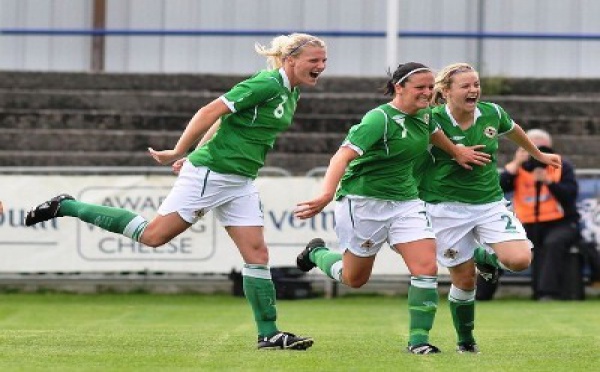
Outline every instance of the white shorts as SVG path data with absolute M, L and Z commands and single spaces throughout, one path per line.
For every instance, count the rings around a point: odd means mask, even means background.
M 528 240 L 526 233 L 521 223 L 507 207 L 509 203 L 505 200 L 479 205 L 454 202 L 448 202 L 425 205 L 432 222 L 437 241 L 437 258 L 440 265 L 447 267 L 453 267 L 467 261 L 472 258 L 476 247 L 484 245 L 515 240 Z
M 216 173 L 203 166 L 196 167 L 188 161 L 185 161 L 174 185 L 170 192 L 158 209 L 159 215 L 166 215 L 176 211 L 184 220 L 192 224 L 197 221 L 209 211 L 212 210 L 223 226 L 264 226 L 264 220 L 258 191 L 254 185 L 252 179 L 237 175 Z
M 430 238 L 435 238 L 423 201 L 415 200 L 399 202 L 349 196 L 343 198 L 336 203 L 335 212 L 336 225 L 335 229 L 341 248 L 347 249 L 357 256 L 368 257 L 376 255 L 385 241 L 391 246 L 399 243 L 403 243 Z

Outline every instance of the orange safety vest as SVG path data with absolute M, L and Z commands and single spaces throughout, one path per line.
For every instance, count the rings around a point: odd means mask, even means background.
M 536 199 L 535 181 L 532 174 L 519 167 L 514 182 L 514 191 L 513 198 L 514 210 L 517 217 L 522 223 L 532 223 L 536 222 L 535 211 L 534 211 Z M 550 192 L 546 185 L 542 183 L 539 196 L 539 213 L 537 222 L 544 222 L 557 220 L 564 217 L 564 212 L 561 205 Z M 561 178 L 561 170 L 548 166 L 545 170 L 553 182 L 559 182 Z

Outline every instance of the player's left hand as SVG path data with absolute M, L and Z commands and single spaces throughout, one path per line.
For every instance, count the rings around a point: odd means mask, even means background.
M 464 168 L 469 170 L 473 170 L 471 164 L 482 166 L 492 161 L 490 154 L 477 150 L 484 148 L 486 145 L 477 145 L 475 146 L 457 146 L 457 152 L 454 158 L 456 162 Z
M 541 154 L 543 155 L 536 159 L 547 165 L 549 165 L 557 169 L 561 168 L 562 167 L 562 163 L 561 156 L 557 154 L 547 153 L 543 153 Z
M 186 158 L 182 158 L 177 160 L 172 164 L 172 169 L 174 174 L 178 175 L 184 163 L 187 159 Z
M 167 165 L 172 163 L 180 159 L 181 155 L 174 150 L 163 150 L 159 151 L 152 149 L 154 148 L 149 147 L 148 150 L 151 156 L 159 163 L 163 165 Z
M 298 203 L 294 212 L 294 217 L 301 219 L 307 219 L 312 217 L 316 215 L 322 211 L 332 200 L 332 196 L 324 193 L 316 198 L 309 201 L 302 202 Z

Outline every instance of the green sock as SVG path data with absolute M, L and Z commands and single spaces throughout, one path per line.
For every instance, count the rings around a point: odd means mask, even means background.
M 497 268 L 504 268 L 499 262 L 496 254 L 488 252 L 485 248 L 481 247 L 477 247 L 474 252 L 474 259 L 475 263 L 480 264 L 487 264 L 493 266 Z
M 475 290 L 468 291 L 462 290 L 452 285 L 450 289 L 448 297 L 450 310 L 458 339 L 458 344 L 465 344 L 476 343 L 473 334 L 475 318 Z
M 409 330 L 409 345 L 412 346 L 427 343 L 429 342 L 429 332 L 433 325 L 438 303 L 437 280 L 437 276 L 412 276 L 408 294 L 408 301 L 410 321 Z
M 323 247 L 321 248 L 317 248 L 310 252 L 309 257 L 312 262 L 316 264 L 319 269 L 328 276 L 336 281 L 341 282 L 342 258 L 342 254 L 337 252 L 330 251 L 328 248 Z
M 243 287 L 245 295 L 252 309 L 257 327 L 259 337 L 269 337 L 277 333 L 278 331 L 275 321 L 276 321 L 277 315 L 275 304 L 276 294 L 269 267 L 265 265 L 255 265 L 245 264 L 242 270 L 243 280 Z
M 65 200 L 61 202 L 57 216 L 61 217 L 64 216 L 76 217 L 83 221 L 94 225 L 111 232 L 121 234 L 137 241 L 148 224 L 144 218 L 134 213 L 124 209 L 99 205 L 89 204 L 74 200 Z

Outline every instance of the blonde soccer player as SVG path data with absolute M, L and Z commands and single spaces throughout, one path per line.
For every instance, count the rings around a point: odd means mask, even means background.
M 229 91 L 200 109 L 192 118 L 173 149 L 157 151 L 149 148 L 150 155 L 160 164 L 170 164 L 179 161 L 198 140 L 201 144 L 191 153 L 178 171 L 178 176 L 171 191 L 158 209 L 158 214 L 150 221 L 128 210 L 77 201 L 67 194 L 57 196 L 31 210 L 26 217 L 27 226 L 58 217 L 71 216 L 152 247 L 165 244 L 186 230 L 208 211 L 213 211 L 237 247 L 244 262 L 242 273 L 244 291 L 253 313 L 258 332 L 258 348 L 303 350 L 312 346 L 314 339 L 280 331 L 276 324 L 275 291 L 268 262 L 269 257 L 263 231 L 264 222 L 258 192 L 253 183 L 279 133 L 285 131 L 291 124 L 300 94 L 299 86 L 314 86 L 325 69 L 327 56 L 325 43 L 319 38 L 306 34 L 293 34 L 274 37 L 269 47 L 256 45 L 257 52 L 266 57 L 270 68 L 260 72 L 236 85 Z

